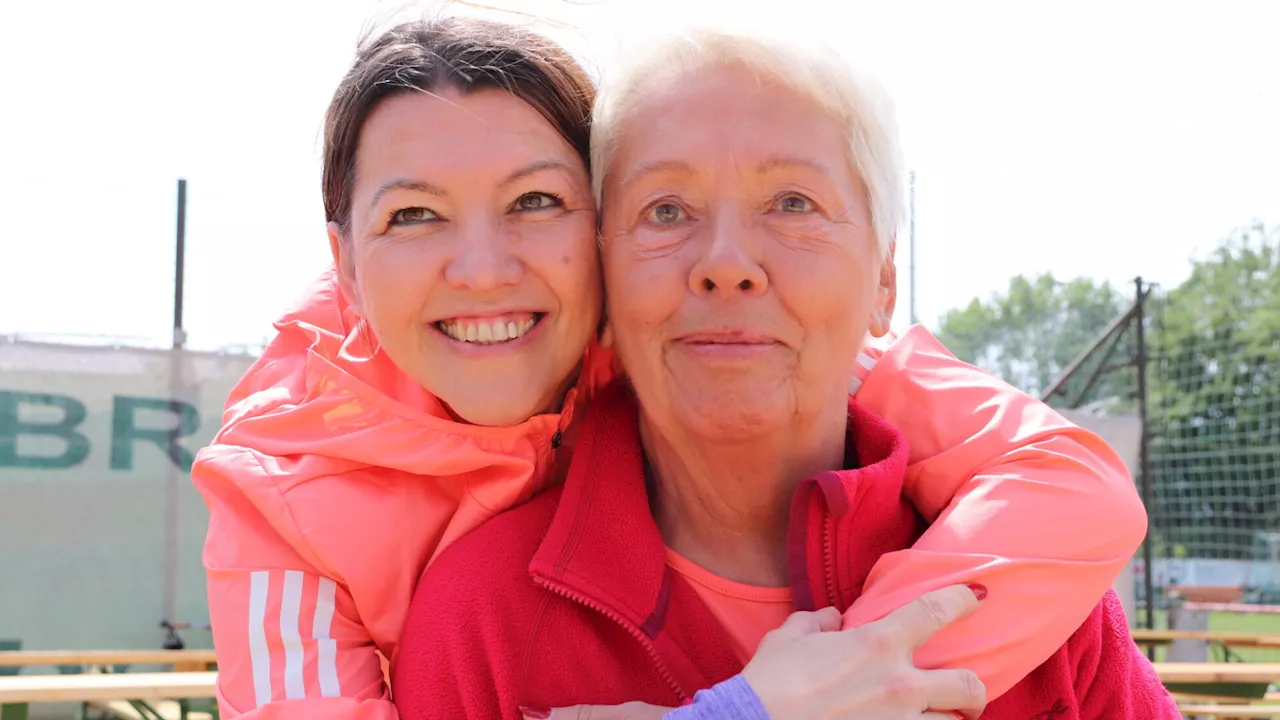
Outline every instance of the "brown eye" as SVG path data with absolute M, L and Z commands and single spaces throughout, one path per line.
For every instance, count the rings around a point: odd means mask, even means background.
M 683 219 L 683 211 L 679 206 L 668 202 L 664 202 L 656 205 L 651 208 L 647 214 L 647 219 L 654 224 L 665 225 L 672 224 Z
M 526 194 L 517 199 L 515 204 L 515 208 L 520 211 L 536 211 L 560 206 L 562 203 L 558 197 L 545 193 L 540 193 L 536 192 Z
M 393 213 L 390 220 L 390 225 L 414 224 L 440 219 L 433 212 L 425 208 L 419 207 L 411 207 L 398 210 Z

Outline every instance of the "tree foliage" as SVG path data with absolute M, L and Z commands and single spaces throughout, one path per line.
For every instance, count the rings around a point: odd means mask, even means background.
M 1097 283 L 1085 277 L 1064 282 L 1057 280 L 1051 273 L 1029 278 L 1018 276 L 1011 280 L 1007 291 L 984 300 L 974 299 L 967 307 L 949 312 L 942 318 L 939 339 L 959 357 L 1001 377 L 1016 386 L 1035 395 L 1044 389 L 1066 368 L 1073 358 L 1095 340 L 1108 323 L 1124 310 L 1132 301 L 1108 283 Z
M 1260 222 L 1233 232 L 1208 256 L 1194 261 L 1189 278 L 1164 294 L 1153 293 L 1145 305 L 1153 492 L 1152 527 L 1166 549 L 1200 557 L 1249 558 L 1260 533 L 1280 530 L 1280 227 L 1268 232 Z M 1049 275 L 1013 278 L 1007 291 L 944 315 L 938 337 L 961 358 L 986 369 L 1037 395 L 1132 302 L 1128 294 L 1084 278 L 1063 282 Z M 1103 374 L 1084 401 L 1115 396 L 1131 408 L 1137 388 L 1132 364 Z M 1135 357 L 1134 331 L 1131 325 L 1107 364 L 1123 366 Z M 1065 397 L 1073 399 L 1091 368 L 1087 364 L 1069 386 Z

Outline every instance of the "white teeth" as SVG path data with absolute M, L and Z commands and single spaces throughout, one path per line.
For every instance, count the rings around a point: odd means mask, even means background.
M 438 329 L 454 339 L 460 341 L 481 344 L 494 344 L 517 339 L 529 331 L 536 323 L 536 319 L 530 319 L 520 322 L 510 321 L 478 322 L 442 321 L 437 324 Z

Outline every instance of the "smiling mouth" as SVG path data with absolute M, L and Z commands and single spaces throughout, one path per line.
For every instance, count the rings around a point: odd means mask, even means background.
M 515 341 L 524 336 L 545 317 L 545 313 L 514 313 L 491 318 L 459 317 L 435 322 L 434 326 L 441 332 L 452 339 L 461 342 L 482 345 L 493 345 Z

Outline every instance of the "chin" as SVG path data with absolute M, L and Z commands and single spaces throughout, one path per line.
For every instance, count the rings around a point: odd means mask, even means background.
M 709 440 L 737 442 L 770 435 L 781 423 L 779 419 L 789 416 L 782 408 L 769 406 L 727 406 L 722 404 L 717 406 L 687 406 L 679 411 L 686 431 Z
M 494 395 L 481 398 L 476 397 L 468 398 L 456 404 L 448 403 L 449 407 L 456 416 L 470 424 L 497 427 L 507 427 L 519 425 L 542 411 L 536 398 L 517 398 L 510 394 L 495 393 Z

